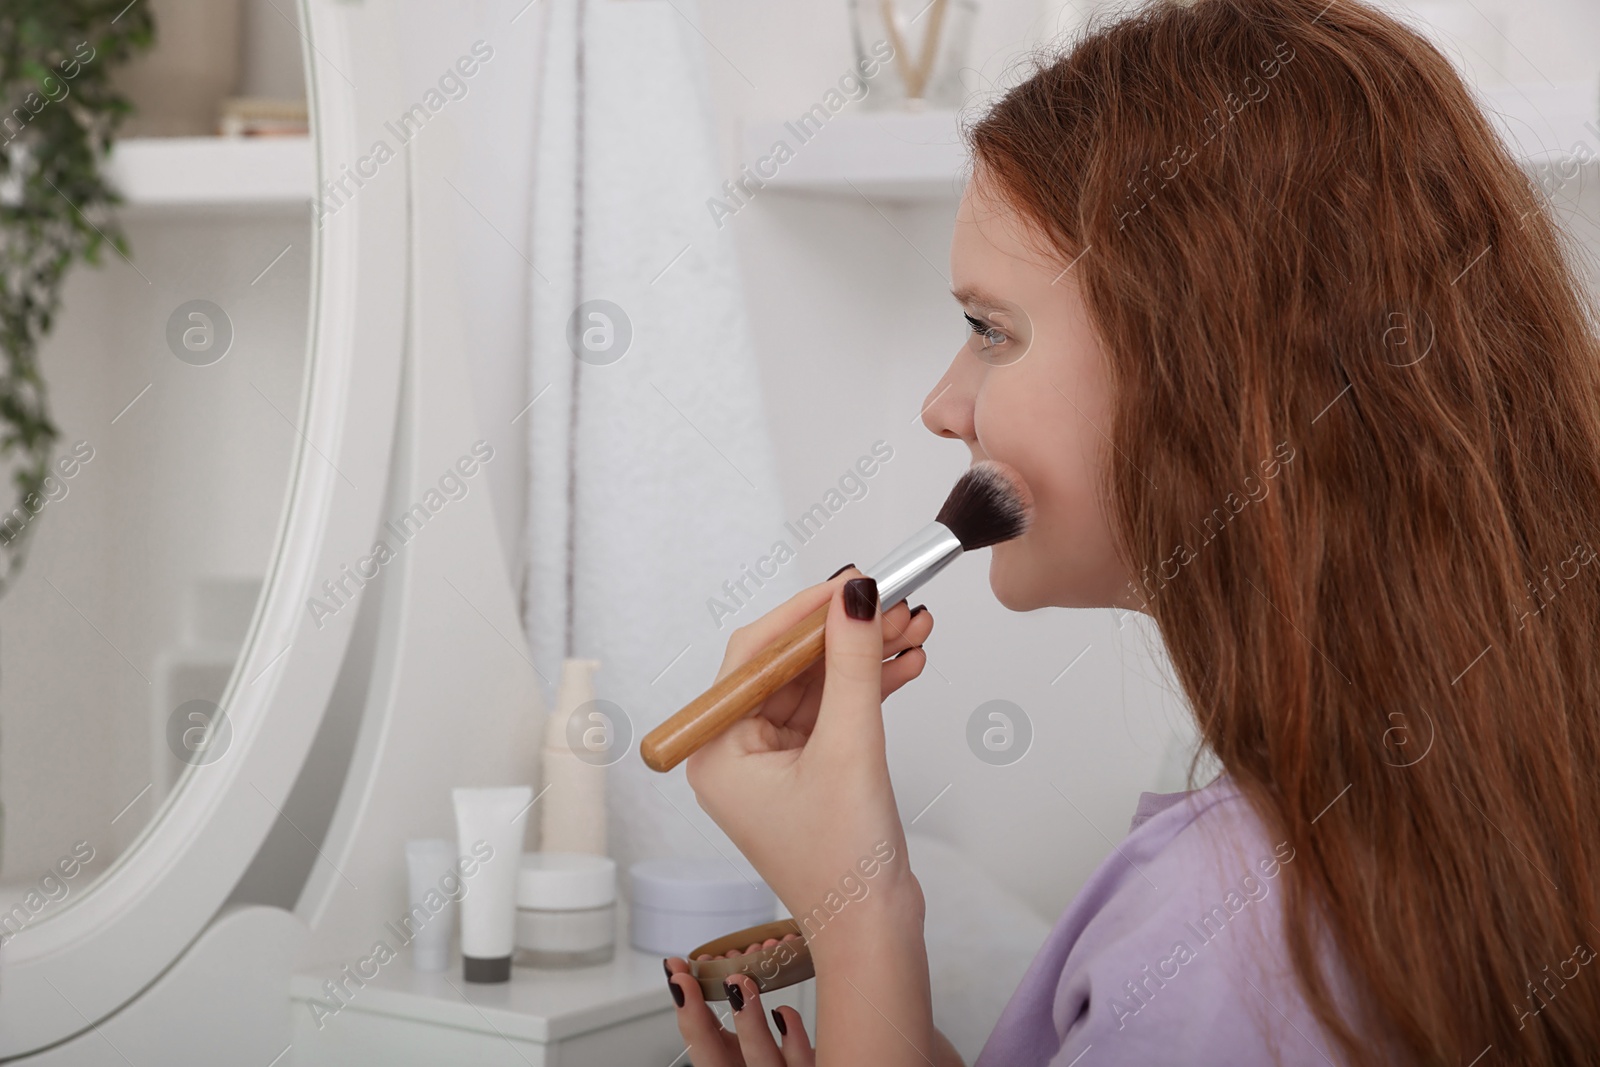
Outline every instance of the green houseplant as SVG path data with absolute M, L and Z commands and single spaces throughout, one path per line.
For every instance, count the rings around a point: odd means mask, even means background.
M 146 3 L 133 0 L 0 0 L 0 175 L 0 509 L 0 596 L 10 587 L 20 569 L 51 472 L 51 450 L 59 432 L 49 416 L 46 387 L 38 364 L 38 350 L 59 308 L 62 285 L 74 262 L 97 263 L 105 243 L 126 257 L 126 240 L 108 211 L 120 200 L 99 173 L 116 129 L 133 108 L 110 81 L 114 67 L 154 41 L 154 24 Z M 4 808 L 0 805 L 0 845 L 4 840 Z
M 112 83 L 112 70 L 155 39 L 149 3 L 137 0 L 0 0 L 0 182 L 0 509 L 0 596 L 17 576 L 42 501 L 58 431 L 49 414 L 46 388 L 38 364 L 38 350 L 59 308 L 63 282 L 74 262 L 98 263 L 105 244 L 126 257 L 126 240 L 109 211 L 120 199 L 99 173 L 116 129 L 133 108 Z M 9 494 L 3 487 L 6 473 L 11 484 Z

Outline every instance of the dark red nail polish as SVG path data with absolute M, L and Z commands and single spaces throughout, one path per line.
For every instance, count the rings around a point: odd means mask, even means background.
M 874 618 L 878 604 L 878 588 L 875 579 L 869 577 L 850 579 L 844 586 L 843 597 L 845 610 L 851 618 L 863 621 Z
M 834 572 L 827 580 L 831 580 L 839 575 L 855 566 L 855 564 L 851 563 L 845 565 Z
M 663 957 L 663 967 L 670 984 L 672 973 L 667 959 Z
M 675 1002 L 677 1006 L 681 1008 L 685 1005 L 685 995 L 682 989 L 669 979 L 668 984 Z
M 786 1036 L 787 1032 L 787 1027 L 783 1017 L 777 1008 L 771 1009 L 771 1015 L 780 1034 Z
M 909 618 L 914 618 L 926 609 L 926 604 L 919 604 L 910 611 Z
M 731 1004 L 735 1013 L 742 1011 L 745 1003 L 742 991 L 738 985 L 731 981 L 724 980 L 724 986 Z

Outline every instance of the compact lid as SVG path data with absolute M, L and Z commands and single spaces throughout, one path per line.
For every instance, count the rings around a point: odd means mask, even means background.
M 553 852 L 529 852 L 522 854 L 518 875 L 516 897 L 516 907 L 550 910 L 572 910 L 600 907 L 614 902 L 616 898 L 616 864 L 610 857 L 592 854 Z
M 635 862 L 630 869 L 631 898 L 634 905 L 675 912 L 704 914 L 738 912 L 774 907 L 775 895 L 751 866 L 720 858 L 668 858 Z

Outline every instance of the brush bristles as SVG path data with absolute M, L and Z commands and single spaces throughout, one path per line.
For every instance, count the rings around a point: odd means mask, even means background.
M 956 483 L 938 514 L 937 521 L 947 527 L 961 542 L 963 551 L 970 551 L 1013 539 L 1025 532 L 1033 516 L 1033 500 L 1027 485 L 1011 467 L 996 460 L 985 460 L 971 466 Z

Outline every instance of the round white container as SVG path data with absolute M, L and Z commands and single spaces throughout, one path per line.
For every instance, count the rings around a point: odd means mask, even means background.
M 736 868 L 723 859 L 675 858 L 639 861 L 630 867 L 631 941 L 640 950 L 667 956 L 683 956 L 692 948 L 738 929 L 774 920 L 776 908 L 776 896 L 747 864 Z
M 551 852 L 523 853 L 517 884 L 514 964 L 546 968 L 585 966 L 610 961 L 615 951 L 616 877 L 615 861 L 608 857 L 590 854 Z

